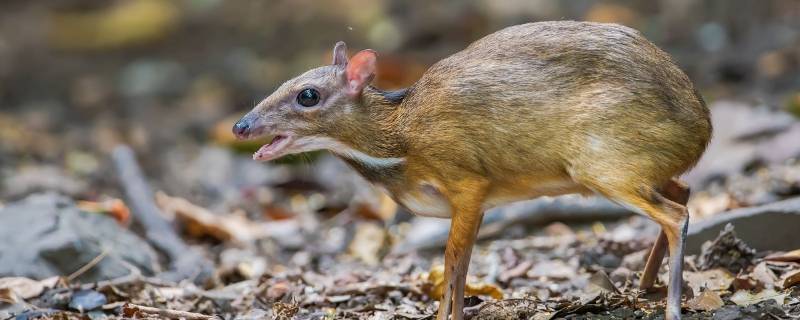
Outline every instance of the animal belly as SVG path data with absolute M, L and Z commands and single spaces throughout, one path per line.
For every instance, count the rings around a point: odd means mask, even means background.
M 577 193 L 587 195 L 592 193 L 592 191 L 576 183 L 570 179 L 555 179 L 546 181 L 530 181 L 520 180 L 521 182 L 515 185 L 511 183 L 506 184 L 508 187 L 497 190 L 489 195 L 484 205 L 485 210 L 519 201 L 529 200 L 543 196 L 557 196 L 567 194 Z
M 451 209 L 448 202 L 442 197 L 438 195 L 425 193 L 415 194 L 408 193 L 398 197 L 398 203 L 416 215 L 422 216 L 444 218 L 451 218 Z

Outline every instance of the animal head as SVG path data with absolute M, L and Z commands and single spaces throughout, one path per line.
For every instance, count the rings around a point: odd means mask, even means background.
M 376 65 L 376 53 L 371 50 L 362 50 L 348 60 L 345 42 L 338 42 L 333 49 L 333 64 L 312 69 L 282 84 L 276 91 L 259 103 L 247 114 L 234 125 L 233 132 L 239 139 L 248 139 L 269 135 L 274 137 L 271 142 L 261 147 L 252 157 L 256 160 L 268 161 L 286 155 L 336 147 L 339 135 L 348 128 L 358 124 L 358 116 L 363 113 L 362 92 L 374 77 Z

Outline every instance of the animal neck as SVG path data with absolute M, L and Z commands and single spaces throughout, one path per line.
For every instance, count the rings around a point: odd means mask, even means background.
M 385 91 L 369 86 L 362 91 L 359 120 L 341 137 L 343 143 L 352 147 L 342 152 L 335 152 L 339 155 L 360 165 L 377 169 L 383 167 L 392 167 L 401 164 L 406 157 L 407 147 L 403 127 L 401 104 L 408 90 Z

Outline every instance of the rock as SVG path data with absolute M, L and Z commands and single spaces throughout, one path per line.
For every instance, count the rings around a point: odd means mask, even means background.
M 800 223 L 800 197 L 797 197 L 761 206 L 737 209 L 731 210 L 723 214 L 718 214 L 713 218 L 690 225 L 686 245 L 687 254 L 698 254 L 703 243 L 715 239 L 727 224 L 732 224 L 736 231 L 737 237 L 757 251 L 789 251 L 800 247 L 800 239 L 797 235 L 797 227 Z M 767 231 L 770 236 L 764 236 Z
M 725 306 L 716 312 L 713 317 L 714 320 L 734 320 L 743 319 L 742 313 L 738 307 L 734 306 Z
M 0 210 L 0 254 L 0 276 L 22 276 L 37 279 L 41 279 L 53 276 L 67 276 L 89 263 L 93 259 L 105 252 L 106 256 L 96 265 L 81 275 L 77 279 L 84 282 L 89 282 L 120 277 L 131 273 L 130 266 L 134 266 L 147 275 L 158 271 L 156 253 L 148 244 L 126 229 L 120 227 L 114 219 L 108 216 L 80 211 L 68 198 L 54 194 L 35 194 L 17 202 L 11 203 Z
M 77 195 L 87 190 L 87 185 L 83 182 L 69 175 L 61 169 L 53 166 L 32 166 L 23 168 L 7 178 L 3 184 L 4 193 L 10 198 L 19 198 L 35 192 L 54 191 L 68 195 Z
M 84 312 L 94 310 L 98 308 L 107 303 L 107 298 L 102 294 L 96 291 L 92 290 L 82 290 L 74 293 L 71 300 L 69 304 L 69 308 L 76 310 L 80 312 Z

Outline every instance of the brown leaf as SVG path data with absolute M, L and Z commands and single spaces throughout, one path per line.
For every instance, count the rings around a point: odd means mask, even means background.
M 349 253 L 355 257 L 370 265 L 377 265 L 385 252 L 388 244 L 387 231 L 382 227 L 375 223 L 369 222 L 361 222 L 356 225 L 354 237 L 349 246 Z
M 76 206 L 83 211 L 95 213 L 107 214 L 114 218 L 120 225 L 127 226 L 130 220 L 130 210 L 122 200 L 116 198 L 98 202 L 94 201 L 79 201 Z
M 732 284 L 734 291 L 743 290 L 751 291 L 757 289 L 759 290 L 764 289 L 760 282 L 748 275 L 740 275 L 735 278 Z
M 287 220 L 267 222 L 255 222 L 249 219 L 242 213 L 234 213 L 223 215 L 217 215 L 206 209 L 193 204 L 187 200 L 179 197 L 171 197 L 159 191 L 156 195 L 156 201 L 160 208 L 168 214 L 174 215 L 185 223 L 189 233 L 194 236 L 209 236 L 224 241 L 231 241 L 236 243 L 243 244 L 259 239 L 270 237 L 280 237 L 296 233 L 299 228 L 296 220 Z
M 714 291 L 710 290 L 704 290 L 702 293 L 689 301 L 686 306 L 691 309 L 702 311 L 713 311 L 718 309 L 724 305 L 724 303 L 720 296 Z
M 441 299 L 444 294 L 444 287 L 445 283 L 444 274 L 444 265 L 433 265 L 430 271 L 426 278 L 426 284 L 423 288 L 424 293 L 436 300 Z M 466 283 L 465 296 L 482 295 L 488 295 L 495 299 L 499 300 L 503 298 L 502 290 L 494 284 L 482 283 Z
M 520 277 L 525 275 L 532 266 L 533 264 L 531 260 L 526 260 L 509 269 L 504 271 L 498 276 L 498 280 L 504 283 L 514 278 Z
M 783 289 L 787 289 L 793 286 L 800 284 L 800 270 L 797 270 L 792 273 L 789 273 L 783 277 Z
M 768 261 L 791 262 L 795 262 L 800 263 L 800 249 L 789 251 L 790 252 L 772 254 L 764 258 L 764 260 Z

